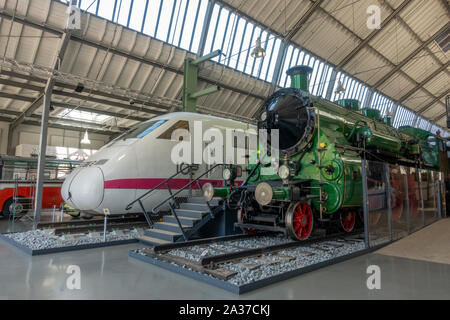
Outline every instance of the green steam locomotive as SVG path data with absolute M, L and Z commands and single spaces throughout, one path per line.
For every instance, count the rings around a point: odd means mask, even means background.
M 305 66 L 296 66 L 286 71 L 291 80 L 291 87 L 279 90 L 267 99 L 260 109 L 258 123 L 258 128 L 267 130 L 267 145 L 271 145 L 271 131 L 277 129 L 279 133 L 279 156 L 276 160 L 278 169 L 270 174 L 272 160 L 269 146 L 265 151 L 260 143 L 257 150 L 257 162 L 247 166 L 248 178 L 241 186 L 235 185 L 233 181 L 239 168 L 232 166 L 225 168 L 223 174 L 228 183 L 225 187 L 214 189 L 210 183 L 203 186 L 203 198 L 208 201 L 215 197 L 223 198 L 230 207 L 236 209 L 237 225 L 249 234 L 261 230 L 283 232 L 298 240 L 308 239 L 315 227 L 339 226 L 345 232 L 352 232 L 361 216 L 363 195 L 361 158 L 446 172 L 441 166 L 447 166 L 445 143 L 440 137 L 420 129 L 409 127 L 402 127 L 398 130 L 391 126 L 391 116 L 382 118 L 378 110 L 366 108 L 360 110 L 359 101 L 346 99 L 332 102 L 310 95 L 308 91 L 308 82 L 312 69 Z M 416 199 L 410 199 L 411 204 Z

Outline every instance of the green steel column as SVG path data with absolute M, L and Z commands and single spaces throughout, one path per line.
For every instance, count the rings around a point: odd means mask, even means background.
M 183 95 L 183 112 L 196 112 L 196 98 L 191 97 L 191 94 L 197 90 L 197 86 L 198 78 L 197 79 L 198 71 L 198 65 L 191 63 L 195 59 L 190 58 L 186 58 L 184 65 L 184 72 Z
M 204 62 L 213 58 L 221 54 L 221 50 L 218 50 L 213 52 L 202 57 L 196 59 L 188 58 L 185 59 L 184 68 L 183 96 L 183 112 L 196 112 L 196 107 L 197 99 L 202 96 L 208 94 L 221 90 L 217 85 L 197 92 L 198 78 L 198 67 L 200 63 Z

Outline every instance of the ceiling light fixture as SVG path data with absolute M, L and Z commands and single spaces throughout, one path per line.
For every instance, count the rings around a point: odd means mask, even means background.
M 91 144 L 91 140 L 90 142 L 88 135 L 88 131 L 86 129 L 83 139 L 81 140 L 81 144 Z
M 346 90 L 342 84 L 342 83 L 339 79 L 337 87 L 335 91 L 335 94 L 342 94 L 346 92 Z
M 264 48 L 262 48 L 261 43 L 261 39 L 259 36 L 256 41 L 256 45 L 252 52 L 251 51 L 251 56 L 256 59 L 261 58 L 263 58 L 266 54 L 266 52 Z

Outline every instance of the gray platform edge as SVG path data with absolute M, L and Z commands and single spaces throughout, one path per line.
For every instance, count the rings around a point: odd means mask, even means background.
M 86 244 L 75 246 L 58 247 L 54 248 L 42 249 L 33 250 L 7 237 L 0 233 L 0 238 L 6 242 L 18 248 L 24 252 L 32 256 L 42 255 L 65 252 L 70 251 L 83 250 L 104 247 L 119 245 L 135 243 L 139 241 L 135 238 L 124 240 L 109 241 L 100 243 Z M 7 234 L 11 233 L 6 233 Z
M 217 287 L 238 295 L 246 293 L 272 284 L 298 276 L 321 268 L 345 261 L 377 250 L 396 241 L 389 241 L 389 242 L 377 245 L 373 247 L 363 249 L 352 253 L 327 260 L 319 263 L 293 270 L 274 276 L 243 285 L 235 285 L 226 281 L 218 279 L 208 275 L 204 274 L 164 261 L 137 253 L 133 250 L 129 250 L 129 257 L 164 268 L 165 269 L 188 277 Z

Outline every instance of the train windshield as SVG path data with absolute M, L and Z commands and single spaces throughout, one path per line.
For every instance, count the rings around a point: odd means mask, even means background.
M 168 120 L 154 120 L 156 121 L 145 122 L 130 130 L 125 133 L 114 140 L 115 142 L 120 140 L 124 140 L 136 138 L 142 138 L 144 137 L 159 127 Z

